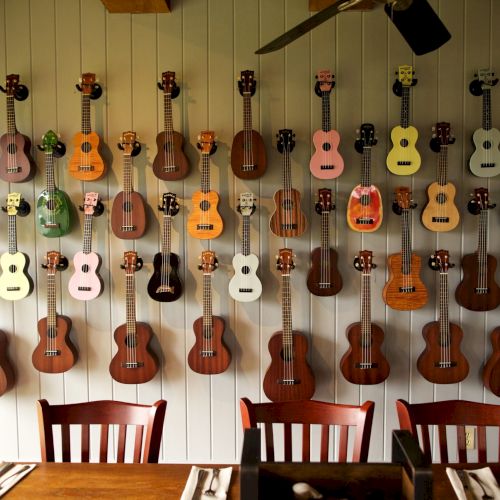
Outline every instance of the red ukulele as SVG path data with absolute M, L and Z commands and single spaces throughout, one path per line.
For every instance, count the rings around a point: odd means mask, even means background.
M 15 380 L 14 371 L 10 362 L 8 358 L 7 351 L 7 337 L 5 333 L 0 330 L 0 397 L 2 395 L 13 387 Z
M 491 356 L 484 367 L 482 376 L 485 387 L 489 389 L 494 394 L 500 398 L 500 327 L 496 327 L 491 333 L 491 341 L 493 349 Z

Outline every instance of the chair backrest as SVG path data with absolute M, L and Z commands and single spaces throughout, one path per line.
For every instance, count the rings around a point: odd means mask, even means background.
M 97 401 L 63 405 L 50 405 L 45 399 L 37 401 L 39 429 L 42 462 L 55 462 L 54 447 L 53 425 L 61 425 L 62 462 L 71 462 L 70 425 L 81 425 L 81 462 L 89 462 L 90 448 L 90 425 L 100 425 L 99 462 L 108 462 L 108 447 L 109 427 L 115 424 L 118 428 L 118 439 L 116 461 L 124 463 L 126 454 L 127 432 L 127 426 L 135 426 L 133 457 L 133 463 L 157 463 L 167 402 L 162 399 L 150 406 L 116 401 Z
M 500 435 L 493 444 L 497 451 L 495 458 L 487 457 L 487 427 L 497 427 L 497 431 L 500 430 L 500 406 L 475 402 L 456 400 L 450 400 L 437 402 L 414 404 L 410 404 L 404 400 L 400 399 L 395 402 L 401 429 L 410 431 L 419 441 L 425 456 L 428 460 L 432 460 L 432 455 L 430 435 L 435 425 L 437 429 L 438 443 L 441 463 L 450 463 L 449 454 L 449 447 L 454 446 L 455 442 L 450 445 L 447 435 L 447 426 L 451 435 L 455 433 L 450 429 L 450 425 L 456 428 L 456 446 L 458 457 L 458 462 L 464 463 L 469 462 L 466 444 L 466 426 L 475 428 L 477 455 L 477 462 L 500 461 Z
M 349 435 L 355 434 L 352 446 L 352 462 L 367 462 L 374 407 L 374 402 L 368 401 L 361 406 L 344 405 L 311 400 L 264 403 L 253 403 L 246 398 L 241 398 L 240 406 L 243 429 L 258 427 L 258 424 L 263 424 L 265 436 L 266 450 L 266 461 L 275 461 L 273 424 L 283 424 L 284 448 L 284 461 L 292 461 L 292 424 L 302 424 L 302 462 L 310 462 L 311 436 L 311 425 L 317 425 L 321 427 L 320 446 L 320 462 L 329 462 L 330 426 L 338 426 L 339 431 L 338 442 L 337 462 L 347 462 Z

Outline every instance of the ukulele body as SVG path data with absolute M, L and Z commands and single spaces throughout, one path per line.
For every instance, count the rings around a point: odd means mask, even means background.
M 30 154 L 31 148 L 31 142 L 29 138 L 17 131 L 15 135 L 7 133 L 0 136 L 0 177 L 3 181 L 12 183 L 23 182 L 31 180 L 36 172 L 36 166 Z
M 372 185 L 368 187 L 364 187 L 359 184 L 352 191 L 348 202 L 347 211 L 347 221 L 348 225 L 352 230 L 360 232 L 372 232 L 378 229 L 382 223 L 383 215 L 383 211 L 382 198 L 379 190 L 376 186 Z
M 315 151 L 312 156 L 310 162 L 310 171 L 313 176 L 320 179 L 332 179 L 336 178 L 342 174 L 344 167 L 344 161 L 338 151 L 338 147 L 340 140 L 340 134 L 335 130 L 331 130 L 327 132 L 320 130 L 316 130 L 313 135 L 313 142 L 315 147 Z
M 492 177 L 500 174 L 500 153 L 499 149 L 500 139 L 500 131 L 494 128 L 487 130 L 480 128 L 474 132 L 472 139 L 475 146 L 475 150 L 469 161 L 469 167 L 472 173 L 479 177 Z
M 430 382 L 440 384 L 458 383 L 467 377 L 469 370 L 469 363 L 460 350 L 460 345 L 463 337 L 463 333 L 460 327 L 453 323 L 449 322 L 449 330 L 450 346 L 442 345 L 439 321 L 434 321 L 426 324 L 423 328 L 422 334 L 426 343 L 426 348 L 420 355 L 417 361 L 417 367 L 422 376 Z M 449 350 L 449 360 L 453 366 L 440 366 L 442 359 L 441 353 L 444 349 Z
M 500 304 L 500 289 L 495 281 L 495 272 L 497 265 L 496 258 L 491 255 L 487 254 L 487 266 L 486 285 L 488 289 L 487 293 L 476 293 L 476 289 L 478 282 L 478 258 L 477 253 L 465 255 L 462 260 L 463 277 L 456 289 L 455 293 L 455 297 L 458 304 L 467 309 L 475 311 L 486 311 L 495 309 Z
M 337 252 L 332 248 L 328 248 L 328 253 L 326 259 L 328 262 L 328 283 L 322 284 L 323 279 L 321 271 L 321 257 L 322 251 L 321 247 L 316 247 L 311 254 L 311 266 L 307 278 L 307 289 L 313 294 L 319 296 L 331 296 L 336 294 L 342 289 L 342 279 L 338 270 L 337 262 L 338 260 Z
M 40 337 L 40 341 L 32 355 L 32 361 L 33 365 L 38 371 L 48 373 L 62 373 L 67 371 L 73 367 L 78 357 L 78 352 L 68 336 L 71 329 L 72 323 L 71 318 L 61 315 L 56 314 L 56 330 L 54 338 L 56 341 L 57 355 L 46 355 L 45 352 L 53 350 L 53 346 L 48 344 L 54 342 L 53 338 L 49 338 L 47 324 L 47 317 L 43 318 L 38 321 L 38 332 Z
M 68 289 L 71 296 L 78 300 L 91 300 L 97 297 L 101 294 L 103 287 L 103 283 L 101 278 L 98 273 L 101 263 L 101 258 L 96 252 L 85 253 L 81 251 L 76 253 L 73 260 L 75 271 L 71 277 L 68 284 Z
M 231 361 L 231 354 L 224 342 L 222 338 L 225 327 L 225 321 L 220 317 L 216 316 L 212 316 L 212 327 L 209 333 L 203 331 L 203 317 L 197 318 L 193 324 L 193 329 L 195 336 L 195 343 L 188 354 L 188 365 L 194 371 L 201 374 L 218 374 L 224 372 L 228 367 Z
M 179 257 L 173 253 L 164 255 L 160 252 L 155 254 L 153 262 L 154 271 L 148 283 L 147 290 L 150 297 L 154 300 L 161 302 L 172 302 L 178 299 L 182 294 L 182 284 L 178 275 Z
M 229 293 L 234 300 L 241 302 L 250 302 L 260 298 L 262 291 L 262 284 L 256 274 L 259 263 L 258 257 L 254 254 L 245 255 L 238 253 L 232 258 L 232 263 L 235 273 L 229 283 Z
M 422 224 L 429 230 L 437 232 L 444 232 L 452 230 L 457 226 L 460 220 L 459 212 L 454 202 L 456 191 L 455 186 L 451 183 L 441 185 L 437 182 L 434 182 L 427 187 L 427 192 L 428 201 L 423 210 L 421 216 Z
M 0 277 L 0 297 L 6 300 L 19 300 L 24 298 L 30 294 L 33 288 L 33 283 L 27 272 L 29 261 L 28 257 L 24 253 L 18 252 L 11 254 L 7 252 L 0 257 L 0 266 L 2 270 L 2 274 Z
M 363 345 L 364 341 L 360 322 L 356 322 L 348 326 L 346 333 L 347 338 L 350 344 L 348 350 L 341 359 L 340 366 L 343 375 L 345 379 L 354 384 L 365 385 L 371 385 L 383 382 L 388 376 L 390 372 L 390 366 L 381 351 L 381 346 L 384 339 L 384 331 L 377 325 L 371 323 L 371 332 L 369 345 Z M 370 349 L 370 360 L 371 366 L 367 367 L 362 366 L 363 362 L 367 362 L 363 357 L 363 353 L 366 353 L 366 349 Z
M 491 340 L 493 351 L 483 370 L 482 376 L 484 385 L 494 394 L 500 398 L 500 327 L 496 327 L 491 334 Z
M 2 395 L 13 387 L 15 381 L 15 377 L 13 368 L 8 358 L 7 351 L 8 344 L 7 339 L 6 333 L 0 330 L 0 396 Z
M 140 193 L 133 191 L 129 193 L 122 191 L 115 196 L 112 207 L 111 214 L 111 227 L 113 232 L 118 238 L 125 239 L 134 239 L 139 238 L 144 234 L 146 227 L 146 215 L 144 199 Z
M 71 202 L 67 194 L 63 191 L 56 188 L 51 192 L 47 190 L 41 192 L 37 200 L 36 215 L 36 224 L 40 233 L 46 237 L 58 237 L 63 236 L 70 231 L 71 223 Z
M 195 238 L 202 239 L 212 239 L 216 238 L 222 233 L 223 227 L 223 221 L 217 209 L 219 201 L 219 194 L 215 191 L 209 191 L 205 193 L 201 191 L 196 191 L 192 197 L 192 203 L 193 209 L 188 219 L 187 228 L 190 235 Z
M 307 339 L 304 335 L 297 331 L 292 331 L 292 354 L 291 358 L 285 355 L 283 349 L 283 332 L 279 331 L 274 333 L 269 341 L 268 346 L 269 352 L 271 356 L 271 363 L 266 372 L 263 382 L 263 388 L 266 395 L 271 401 L 305 400 L 311 399 L 315 391 L 315 380 L 314 375 L 307 361 L 306 356 L 308 349 L 308 343 Z M 282 383 L 283 377 L 285 373 L 292 373 L 296 382 L 289 384 Z
M 275 210 L 270 219 L 270 229 L 276 236 L 283 237 L 298 237 L 302 235 L 307 226 L 307 220 L 300 206 L 301 196 L 297 189 L 292 188 L 287 191 L 281 189 L 275 192 L 274 196 Z
M 82 181 L 94 181 L 99 179 L 105 174 L 105 167 L 104 162 L 98 151 L 100 139 L 96 132 L 91 131 L 90 133 L 86 134 L 80 132 L 75 135 L 73 140 L 74 150 L 73 154 L 69 162 L 69 172 L 73 177 Z
M 148 323 L 136 322 L 135 342 L 132 336 L 127 337 L 127 325 L 123 324 L 117 327 L 114 332 L 114 339 L 118 347 L 116 354 L 112 359 L 109 367 L 109 371 L 113 379 L 124 384 L 137 384 L 144 383 L 152 379 L 156 375 L 159 365 L 156 354 L 151 350 L 149 344 L 154 333 Z M 132 367 L 126 367 L 131 360 L 138 363 L 140 366 Z M 130 348 L 134 349 L 133 356 L 130 355 Z
M 260 134 L 254 130 L 251 131 L 250 140 L 250 146 L 245 145 L 246 134 L 243 129 L 234 136 L 231 151 L 231 165 L 234 175 L 239 178 L 248 180 L 260 177 L 265 173 L 267 166 L 266 154 L 263 140 Z M 246 165 L 245 159 L 249 157 L 253 158 L 253 165 Z M 251 147 L 251 152 L 249 151 Z
M 189 164 L 186 156 L 183 150 L 184 138 L 180 133 L 175 131 L 169 132 L 164 131 L 159 133 L 156 138 L 157 152 L 153 162 L 153 172 L 156 177 L 163 180 L 171 181 L 184 179 L 189 174 Z
M 421 158 L 415 146 L 418 138 L 418 132 L 416 128 L 411 125 L 405 128 L 399 125 L 392 129 L 391 134 L 391 139 L 393 146 L 388 154 L 386 162 L 389 171 L 397 175 L 411 175 L 420 169 L 421 162 Z

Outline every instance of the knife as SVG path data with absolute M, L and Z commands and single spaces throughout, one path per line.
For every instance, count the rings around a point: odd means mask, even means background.
M 191 500 L 197 500 L 201 499 L 201 496 L 203 492 L 203 486 L 208 475 L 208 471 L 207 471 L 203 469 L 198 470 L 198 474 L 196 486 L 192 496 Z
M 5 462 L 0 465 L 0 477 L 6 473 L 16 465 L 15 463 L 9 462 Z

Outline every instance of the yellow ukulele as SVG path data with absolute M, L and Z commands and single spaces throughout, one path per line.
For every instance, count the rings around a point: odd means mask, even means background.
M 401 97 L 401 112 L 400 125 L 394 127 L 391 132 L 391 139 L 393 146 L 387 157 L 386 163 L 390 172 L 397 175 L 412 175 L 420 168 L 421 162 L 420 155 L 415 147 L 418 137 L 418 133 L 417 129 L 409 124 L 410 110 L 410 88 L 417 83 L 417 79 L 413 78 L 414 72 L 412 66 L 406 65 L 398 67 L 398 78 L 393 86 L 393 90 L 396 95 Z

